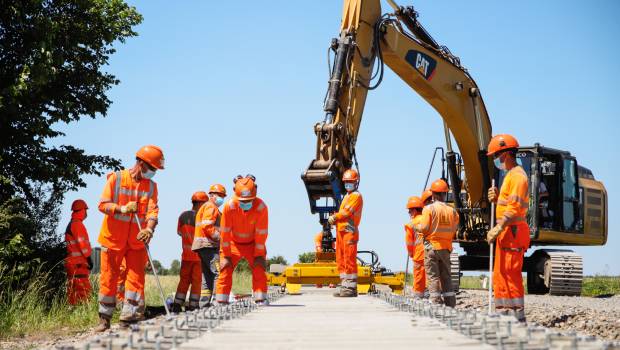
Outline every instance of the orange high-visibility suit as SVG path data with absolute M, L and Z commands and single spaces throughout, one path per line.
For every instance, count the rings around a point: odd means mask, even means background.
M 432 203 L 424 207 L 419 223 L 414 228 L 419 232 L 423 234 L 424 240 L 429 242 L 425 244 L 425 270 L 428 277 L 428 287 L 431 300 L 436 303 L 443 303 L 448 306 L 454 307 L 456 303 L 456 299 L 451 284 L 451 271 L 450 254 L 452 250 L 452 242 L 459 224 L 459 215 L 455 209 L 440 201 L 437 200 Z
M 158 199 L 157 185 L 154 181 L 146 179 L 135 181 L 131 176 L 128 170 L 122 170 L 109 174 L 99 204 L 99 210 L 105 214 L 98 241 L 102 245 L 101 256 L 101 267 L 99 301 L 99 313 L 105 317 L 111 317 L 115 307 L 115 296 L 121 265 L 124 258 L 127 269 L 127 276 L 125 284 L 124 304 L 122 313 L 139 319 L 141 312 L 140 308 L 144 305 L 144 291 L 146 250 L 143 242 L 136 239 L 139 229 L 135 219 L 136 214 L 142 226 L 146 227 L 147 220 L 157 220 L 159 211 L 157 203 Z M 137 201 L 139 211 L 135 214 L 122 214 L 119 208 L 131 201 Z
M 336 241 L 336 261 L 340 276 L 342 287 L 350 289 L 357 289 L 357 245 L 359 238 L 359 232 L 358 227 L 362 218 L 363 200 L 362 196 L 357 190 L 346 194 L 338 211 L 334 216 L 336 221 L 336 228 L 337 232 Z
M 67 244 L 67 257 L 65 260 L 65 266 L 67 274 L 67 294 L 69 304 L 75 305 L 88 299 L 92 290 L 89 278 L 88 258 L 91 254 L 91 248 L 87 231 L 83 223 L 86 214 L 85 210 L 73 211 L 71 220 L 65 232 L 65 240 Z
M 529 203 L 529 195 L 527 175 L 520 166 L 516 166 L 507 173 L 502 184 L 497 201 L 496 216 L 498 220 L 502 218 L 506 219 L 505 227 L 496 240 L 495 258 L 493 276 L 493 284 L 496 310 L 513 309 L 516 317 L 521 320 L 525 320 L 524 303 L 524 290 L 522 276 L 523 257 L 530 244 L 530 236 L 529 227 L 526 220 Z
M 421 215 L 414 217 L 411 222 L 405 224 L 406 236 L 405 234 L 406 247 L 410 258 L 412 258 L 413 266 L 413 287 L 414 297 L 423 298 L 426 287 L 426 274 L 424 266 L 424 251 L 423 238 L 422 234 L 415 232 L 414 226 L 419 223 L 421 219 Z
M 221 216 L 218 206 L 209 200 L 200 207 L 196 216 L 196 223 L 193 242 L 192 249 L 198 253 L 201 263 L 202 277 L 202 284 L 200 294 L 200 306 L 203 307 L 210 304 L 215 287 L 215 283 L 218 279 L 219 273 L 220 226 Z
M 227 303 L 232 286 L 233 271 L 241 258 L 245 258 L 252 269 L 252 287 L 255 300 L 260 301 L 267 300 L 267 279 L 264 266 L 254 266 L 254 257 L 262 257 L 266 259 L 266 248 L 265 244 L 268 236 L 268 209 L 264 202 L 258 197 L 254 199 L 251 209 L 244 211 L 240 208 L 238 199 L 233 196 L 224 206 L 221 218 L 221 233 L 220 254 L 221 258 L 231 257 L 232 265 L 221 269 L 217 283 L 216 302 Z
M 315 235 L 314 239 L 315 249 L 315 253 L 321 253 L 322 251 L 322 243 L 323 233 L 322 231 Z
M 178 222 L 177 233 L 182 239 L 182 257 L 179 283 L 176 292 L 174 302 L 180 305 L 184 304 L 186 297 L 187 291 L 191 285 L 188 308 L 197 308 L 199 305 L 202 277 L 202 273 L 199 256 L 192 249 L 192 244 L 194 240 L 195 225 L 196 219 L 196 213 L 193 209 L 183 212 L 179 217 Z

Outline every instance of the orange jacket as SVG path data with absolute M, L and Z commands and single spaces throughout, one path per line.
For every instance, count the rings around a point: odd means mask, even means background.
M 363 200 L 362 196 L 359 192 L 355 191 L 345 195 L 338 211 L 335 215 L 337 226 L 337 230 L 343 232 L 343 231 L 348 232 L 357 233 L 361 219 L 363 206 Z
M 194 240 L 192 245 L 192 249 L 195 250 L 207 247 L 213 247 L 217 248 L 219 246 L 220 236 L 220 230 L 221 214 L 218 207 L 212 201 L 208 201 L 202 205 L 196 215 L 196 223 L 194 236 Z
M 79 264 L 87 264 L 87 259 L 91 254 L 91 245 L 90 245 L 88 233 L 83 223 L 85 216 L 85 211 L 82 210 L 77 212 L 73 212 L 71 220 L 65 232 L 65 240 L 67 244 L 67 253 L 66 264 L 78 265 Z
M 520 222 L 526 222 L 526 218 L 529 204 L 529 196 L 527 175 L 521 166 L 516 166 L 509 171 L 504 178 L 498 197 L 496 211 L 496 220 L 505 217 L 507 225 L 514 224 Z
M 423 208 L 422 214 L 419 222 L 415 227 L 416 231 L 422 233 L 425 240 L 429 241 L 432 245 L 434 250 L 440 250 L 445 249 L 452 250 L 452 241 L 458 228 L 459 218 L 459 214 L 455 209 L 440 201 L 436 201 Z
M 243 211 L 239 206 L 238 198 L 234 197 L 224 204 L 220 226 L 221 238 L 221 252 L 224 257 L 231 257 L 231 241 L 240 244 L 254 244 L 254 256 L 266 257 L 266 248 L 265 244 L 268 236 L 268 209 L 264 202 L 259 198 L 255 198 L 251 209 L 247 211 Z
M 137 182 L 133 180 L 128 170 L 121 170 L 108 175 L 107 181 L 100 199 L 98 209 L 105 214 L 98 241 L 103 246 L 115 250 L 120 250 L 129 245 L 129 249 L 145 249 L 143 242 L 136 240 L 139 229 L 135 221 L 134 214 L 121 214 L 121 207 L 131 201 L 136 201 L 138 205 L 138 218 L 143 228 L 146 227 L 146 220 L 158 220 L 158 192 L 156 183 L 147 179 L 142 179 Z
M 319 253 L 322 252 L 322 240 L 323 234 L 324 233 L 320 232 L 314 237 L 315 248 L 315 252 Z
M 182 239 L 182 261 L 200 261 L 199 255 L 192 251 L 192 245 L 194 238 L 195 227 L 196 213 L 194 210 L 189 210 L 182 212 L 178 219 L 177 233 Z
M 408 223 L 404 225 L 406 234 L 405 236 L 406 246 L 408 252 L 410 257 L 415 261 L 419 261 L 424 260 L 424 252 L 423 237 L 421 233 L 415 232 L 414 226 L 420 223 L 421 215 L 417 215 Z

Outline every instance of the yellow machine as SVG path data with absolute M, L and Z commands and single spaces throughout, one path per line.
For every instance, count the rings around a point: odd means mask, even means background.
M 447 47 L 439 45 L 418 21 L 418 13 L 411 7 L 399 7 L 391 0 L 387 1 L 395 12 L 382 14 L 379 0 L 345 0 L 339 36 L 330 42 L 334 57 L 324 105 L 325 118 L 313 127 L 317 136 L 316 155 L 302 176 L 306 187 L 312 213 L 318 213 L 327 245 L 332 236 L 326 220 L 329 214 L 337 210 L 344 193 L 341 175 L 356 162 L 355 147 L 368 91 L 377 88 L 381 82 L 385 66 L 392 70 L 439 113 L 444 122 L 446 149 L 444 164 L 451 190 L 450 200 L 462 215 L 456 241 L 466 252 L 459 260 L 460 270 L 482 270 L 488 266 L 488 245 L 484 238 L 489 228 L 490 208 L 486 195 L 492 178 L 500 185 L 503 177 L 486 156 L 486 147 L 492 135 L 491 123 L 478 86 L 459 60 Z M 531 230 L 531 244 L 536 246 L 559 245 L 605 245 L 607 238 L 607 196 L 604 186 L 568 152 L 536 145 L 521 148 L 517 155 L 529 177 L 530 193 L 529 223 Z M 580 294 L 582 275 L 581 257 L 568 250 L 540 249 L 525 260 L 524 267 L 528 274 L 529 293 Z M 452 146 L 452 137 L 457 145 L 459 154 Z

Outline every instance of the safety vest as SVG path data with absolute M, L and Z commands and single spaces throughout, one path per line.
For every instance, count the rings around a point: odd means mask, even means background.
M 504 217 L 507 219 L 506 224 L 511 225 L 521 223 L 526 223 L 527 212 L 529 205 L 529 193 L 527 175 L 521 166 L 514 166 L 505 176 L 502 184 L 497 202 L 496 213 L 496 220 Z
M 410 257 L 415 261 L 419 261 L 424 260 L 424 256 L 423 235 L 415 231 L 415 225 L 420 222 L 421 217 L 422 216 L 418 215 L 405 225 L 406 237 L 405 235 L 406 247 Z
M 343 232 L 347 232 L 358 233 L 358 228 L 362 217 L 363 201 L 362 195 L 359 192 L 355 191 L 346 194 L 341 203 L 339 210 L 335 215 L 337 224 L 336 226 L 338 231 Z
M 91 248 L 87 232 L 81 220 L 76 219 L 72 219 L 65 231 L 65 239 L 67 252 L 67 256 L 65 262 L 67 264 L 79 265 L 80 264 L 87 264 L 87 259 L 91 254 Z
M 194 238 L 195 226 L 196 212 L 192 210 L 182 212 L 178 219 L 177 234 L 181 236 L 182 246 L 182 261 L 200 261 L 199 255 L 192 251 L 192 245 Z
M 222 213 L 220 225 L 221 239 L 221 250 L 225 257 L 231 256 L 231 242 L 239 244 L 254 244 L 254 256 L 266 256 L 266 248 L 265 244 L 268 236 L 268 209 L 264 202 L 258 197 L 253 200 L 252 208 L 246 212 L 239 207 L 239 202 L 237 198 L 233 196 L 224 206 Z
M 157 184 L 149 179 L 142 179 L 137 182 L 133 180 L 128 170 L 122 170 L 109 174 L 99 205 L 99 210 L 105 214 L 99 236 L 98 241 L 101 245 L 107 248 L 117 250 L 124 249 L 128 244 L 130 249 L 144 249 L 144 243 L 136 239 L 139 229 L 134 216 L 137 215 L 141 226 L 145 227 L 147 220 L 157 220 L 159 210 L 157 205 L 158 197 Z M 120 207 L 135 200 L 138 204 L 138 213 L 130 214 L 121 214 Z
M 452 250 L 452 240 L 455 236 L 459 221 L 459 215 L 455 209 L 440 201 L 436 201 L 424 207 L 419 224 L 417 225 L 416 229 L 423 234 L 425 240 L 430 242 L 434 250 L 440 250 L 445 249 Z
M 192 249 L 195 250 L 207 247 L 212 248 L 218 248 L 220 239 L 220 228 L 221 216 L 218 208 L 212 201 L 208 201 L 202 205 L 196 215 L 196 221 Z

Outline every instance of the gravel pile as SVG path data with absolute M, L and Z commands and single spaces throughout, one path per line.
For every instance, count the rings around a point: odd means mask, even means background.
M 604 298 L 578 297 L 550 296 L 546 295 L 526 295 L 525 302 L 527 322 L 565 331 L 575 331 L 580 334 L 590 335 L 609 340 L 620 340 L 620 295 Z M 478 290 L 462 290 L 457 297 L 457 308 L 487 310 L 487 292 Z

